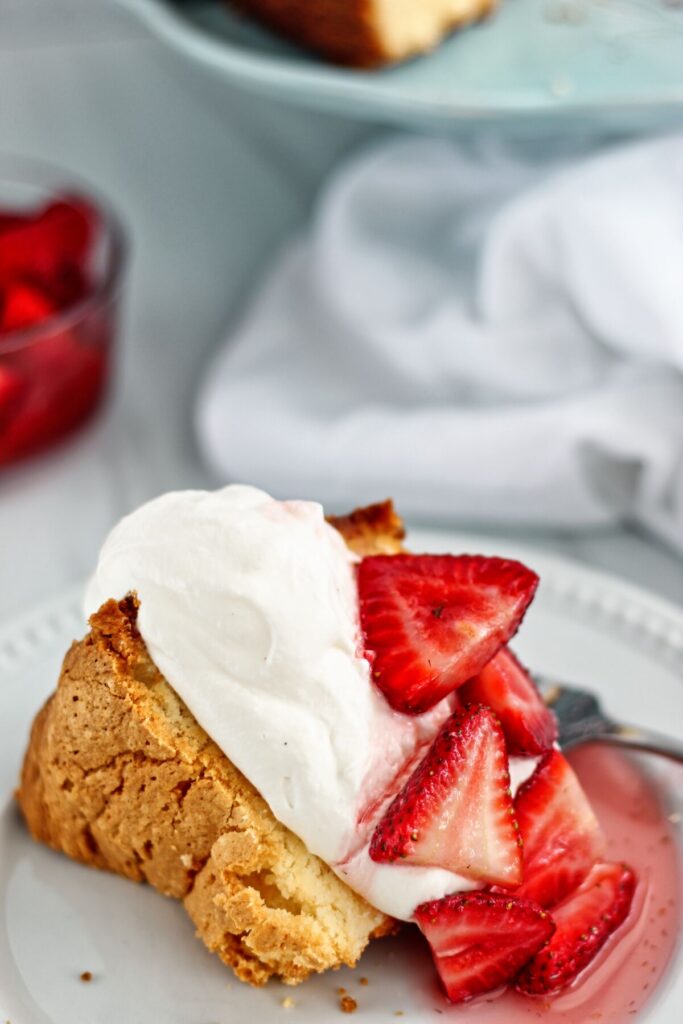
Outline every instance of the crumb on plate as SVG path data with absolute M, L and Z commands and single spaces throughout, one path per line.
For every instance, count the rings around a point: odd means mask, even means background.
M 342 1012 L 349 1014 L 354 1013 L 356 1010 L 358 1005 L 356 1001 L 353 997 L 347 995 L 343 995 L 340 1000 L 340 1008 Z

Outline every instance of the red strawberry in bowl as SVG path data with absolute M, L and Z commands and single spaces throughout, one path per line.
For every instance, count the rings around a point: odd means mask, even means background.
M 373 678 L 391 705 L 399 711 L 416 714 L 427 710 L 479 672 L 516 631 L 536 589 L 539 577 L 517 561 L 480 556 L 426 555 L 389 555 L 364 558 L 358 568 L 360 616 L 366 654 L 372 665 Z
M 110 363 L 109 352 L 115 331 L 118 296 L 115 288 L 123 251 L 121 235 L 115 221 L 99 211 L 87 198 L 62 192 L 52 197 L 47 192 L 33 210 L 28 208 L 0 210 L 0 366 L 4 371 L 0 409 L 0 466 L 38 451 L 81 424 L 97 407 L 104 392 Z M 16 400 L 20 382 L 21 401 Z
M 49 318 L 55 311 L 55 307 L 43 290 L 28 282 L 17 279 L 4 289 L 4 296 L 0 302 L 0 335 L 26 329 L 34 326 Z
M 533 957 L 520 974 L 517 983 L 518 991 L 533 995 L 545 995 L 559 991 L 571 984 L 591 962 L 611 935 L 625 921 L 631 906 L 636 884 L 635 874 L 624 864 L 599 863 L 594 866 L 579 888 L 552 912 L 557 929 L 546 946 Z
M 377 862 L 401 862 L 447 869 L 470 879 L 513 886 L 522 881 L 522 861 L 519 837 L 513 811 L 507 758 L 502 730 L 488 708 L 470 707 L 452 715 L 446 722 L 424 758 L 382 816 L 371 839 L 370 856 Z
M 558 735 L 557 723 L 553 713 L 545 704 L 532 678 L 508 647 L 503 647 L 475 678 L 469 681 L 461 688 L 459 696 L 463 703 L 469 702 L 487 705 L 495 712 L 501 723 L 506 739 L 509 755 L 534 755 L 541 754 L 553 747 Z
M 423 904 L 415 912 L 416 921 L 430 943 L 436 967 L 450 1001 L 458 1003 L 467 1001 L 481 994 L 492 991 L 513 980 L 522 967 L 550 940 L 555 927 L 550 915 L 531 901 L 488 893 L 475 892 L 453 895 Z
M 47 204 L 42 210 L 30 215 L 8 217 L 0 234 L 0 280 L 5 281 L 20 276 L 33 279 L 43 288 L 49 289 L 52 282 L 63 270 L 64 266 L 74 266 L 83 271 L 97 229 L 98 217 L 91 205 L 78 197 L 65 197 Z
M 0 362 L 0 432 L 2 431 L 19 409 L 26 393 L 26 382 L 22 375 L 15 369 Z
M 18 213 L 8 212 L 0 210 L 0 235 L 15 228 L 27 219 L 24 215 Z
M 571 766 L 559 751 L 553 750 L 541 760 L 531 778 L 521 786 L 515 799 L 515 811 L 524 847 L 524 881 L 515 894 L 525 896 L 545 907 L 553 907 L 582 882 L 604 850 L 604 840 L 595 815 Z

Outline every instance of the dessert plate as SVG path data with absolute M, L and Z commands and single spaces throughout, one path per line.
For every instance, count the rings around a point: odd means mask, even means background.
M 506 0 L 494 18 L 452 36 L 432 53 L 385 71 L 363 71 L 334 67 L 284 42 L 231 11 L 222 0 L 118 0 L 142 17 L 152 30 L 178 50 L 211 69 L 224 80 L 306 106 L 376 120 L 434 124 L 497 122 L 502 126 L 546 126 L 564 130 L 572 118 L 582 127 L 595 120 L 603 127 L 637 129 L 673 118 L 683 105 L 683 7 L 678 0 Z
M 38 707 L 54 687 L 63 655 L 70 640 L 84 632 L 78 587 L 0 630 L 0 1021 L 15 1024 L 145 1024 L 227 1024 L 250 1019 L 265 1024 L 290 1020 L 300 1024 L 323 1024 L 340 1021 L 340 987 L 358 1002 L 358 1019 L 367 1024 L 404 1019 L 411 1022 L 493 1020 L 486 1006 L 450 1011 L 435 987 L 429 951 L 409 936 L 373 943 L 357 969 L 328 973 L 293 989 L 275 983 L 257 991 L 242 984 L 194 938 L 192 925 L 179 904 L 162 898 L 153 889 L 87 869 L 30 841 L 11 799 L 30 723 Z M 465 535 L 414 530 L 409 534 L 412 550 L 454 551 L 473 550 L 520 557 L 539 572 L 543 581 L 515 645 L 524 660 L 545 675 L 556 675 L 598 691 L 608 712 L 666 733 L 683 723 L 683 611 L 623 582 L 518 545 Z M 662 1024 L 678 1022 L 683 1001 L 683 953 L 681 949 L 644 1011 L 627 1019 Z M 656 778 L 675 822 L 683 809 L 680 767 L 650 758 L 647 768 Z M 538 1005 L 529 1005 L 529 1020 L 538 1018 Z

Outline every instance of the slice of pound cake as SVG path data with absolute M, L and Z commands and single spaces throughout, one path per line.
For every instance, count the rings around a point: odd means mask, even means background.
M 432 49 L 451 31 L 485 17 L 496 7 L 496 0 L 323 0 L 228 0 L 231 4 L 298 44 L 317 51 L 329 60 L 343 64 L 369 67 L 398 62 Z
M 295 985 L 312 973 L 356 962 L 370 939 L 394 930 L 393 920 L 370 906 L 274 817 L 262 797 L 210 739 L 155 666 L 136 627 L 138 604 L 133 597 L 107 603 L 91 618 L 91 633 L 71 647 L 64 662 L 57 689 L 35 719 L 17 796 L 33 837 L 88 865 L 113 871 L 137 881 L 147 881 L 166 895 L 182 900 L 202 940 L 244 981 L 262 985 L 273 975 Z M 333 521 L 354 551 L 362 555 L 398 551 L 403 533 L 401 523 L 388 502 Z

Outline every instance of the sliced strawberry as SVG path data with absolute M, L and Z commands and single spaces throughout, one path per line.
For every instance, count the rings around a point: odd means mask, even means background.
M 30 277 L 46 289 L 63 273 L 65 266 L 75 267 L 85 273 L 88 255 L 93 243 L 98 224 L 96 212 L 87 202 L 77 197 L 67 197 L 62 200 L 52 202 L 31 216 L 9 218 L 0 234 L 0 280 L 5 281 L 17 276 Z
M 508 647 L 503 647 L 481 671 L 475 678 L 464 684 L 459 695 L 462 701 L 488 705 L 500 719 L 506 739 L 510 755 L 537 755 L 549 750 L 557 739 L 558 734 L 556 718 L 544 702 L 533 680 Z
M 632 870 L 624 864 L 599 863 L 595 865 L 580 887 L 553 912 L 556 930 L 548 945 L 537 953 L 522 971 L 517 981 L 518 990 L 527 994 L 546 994 L 558 991 L 571 984 L 593 959 L 612 933 L 621 925 L 629 913 L 637 881 Z
M 43 291 L 27 282 L 16 280 L 6 288 L 0 316 L 0 333 L 7 333 L 32 327 L 46 320 L 55 312 L 55 308 Z
M 81 344 L 73 332 L 61 331 L 21 349 L 16 355 L 16 374 L 20 373 L 23 386 L 20 404 L 9 418 L 3 420 L 3 409 L 0 401 L 0 466 L 15 459 L 35 452 L 71 430 L 93 412 L 99 402 L 108 377 L 109 357 L 104 337 L 99 343 L 94 336 L 91 344 Z
M 0 432 L 7 425 L 20 407 L 25 394 L 26 386 L 23 376 L 15 369 L 0 362 Z
M 45 210 L 41 219 L 45 231 L 50 233 L 55 242 L 55 247 L 59 250 L 62 260 L 81 266 L 86 258 L 97 228 L 98 215 L 90 203 L 79 196 L 71 195 L 50 204 Z
M 519 837 L 513 813 L 507 758 L 503 733 L 490 708 L 469 707 L 452 715 L 446 722 L 427 753 L 378 823 L 370 843 L 370 857 L 377 862 L 392 862 L 400 859 L 409 864 L 441 867 L 469 878 L 504 885 L 516 885 L 522 880 L 522 862 Z
M 480 892 L 453 895 L 423 904 L 415 912 L 416 921 L 430 943 L 436 966 L 449 998 L 454 1002 L 465 1002 L 480 994 L 494 990 L 513 979 L 521 968 L 549 941 L 555 929 L 551 916 L 529 900 Z
M 50 298 L 60 310 L 65 309 L 83 300 L 89 293 L 91 286 L 89 275 L 74 263 L 63 263 L 50 280 L 49 290 Z
M 0 211 L 0 235 L 8 231 L 15 230 L 28 220 L 31 219 L 13 212 Z
M 375 681 L 394 709 L 409 713 L 422 713 L 479 672 L 517 629 L 537 586 L 538 576 L 516 561 L 479 556 L 425 555 L 398 555 L 365 557 L 358 567 L 360 614 L 366 654 L 371 663 Z
M 515 800 L 515 810 L 523 843 L 524 882 L 515 895 L 522 895 L 546 907 L 553 907 L 580 884 L 604 850 L 604 840 L 597 820 L 574 772 L 562 754 L 554 749 L 541 760 L 531 778 L 520 787 Z

